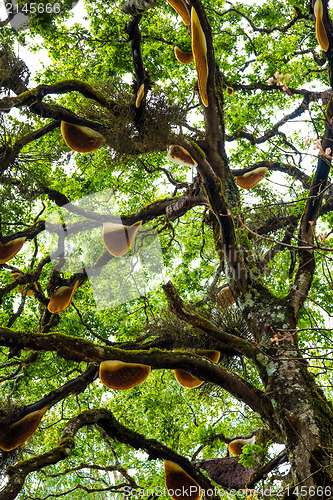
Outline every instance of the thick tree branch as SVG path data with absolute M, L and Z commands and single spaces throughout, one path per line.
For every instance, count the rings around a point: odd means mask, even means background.
M 183 301 L 177 292 L 173 284 L 170 282 L 162 286 L 168 300 L 169 310 L 182 320 L 191 325 L 199 328 L 216 340 L 222 343 L 227 347 L 231 348 L 248 357 L 254 359 L 257 352 L 256 348 L 247 340 L 225 332 L 216 327 L 215 325 L 203 317 L 187 309 L 184 305 Z
M 212 34 L 210 25 L 208 21 L 202 4 L 200 0 L 193 0 L 192 4 L 198 15 L 202 29 L 205 35 L 207 46 L 208 80 L 207 78 L 207 92 L 209 107 L 203 107 L 203 111 L 205 122 L 206 139 L 208 147 L 207 150 L 207 157 L 215 174 L 225 183 L 227 178 L 227 156 L 225 150 L 224 123 L 223 110 L 224 106 L 223 99 L 223 93 L 217 91 L 220 87 L 220 83 L 221 76 L 216 65 L 212 39 Z
M 11 6 L 11 10 L 6 19 L 2 21 L 0 21 L 0 28 L 5 26 L 9 24 L 11 22 L 15 15 L 15 12 L 13 4 L 11 0 L 8 0 L 7 4 L 9 5 L 7 6 Z
M 56 129 L 59 125 L 59 121 L 54 121 L 37 130 L 27 134 L 16 141 L 11 148 L 4 146 L 0 147 L 0 161 L 1 159 L 0 168 L 0 174 L 6 170 L 13 162 L 24 146 L 34 141 L 52 131 Z
M 269 419 L 271 408 L 263 393 L 241 378 L 218 365 L 200 356 L 194 354 L 178 352 L 164 352 L 157 349 L 150 349 L 149 351 L 120 349 L 115 347 L 102 347 L 86 340 L 54 333 L 50 334 L 40 334 L 28 332 L 19 332 L 0 327 L 0 345 L 43 352 L 52 351 L 65 359 L 90 362 L 100 362 L 104 360 L 120 360 L 126 362 L 134 362 L 148 365 L 155 369 L 174 369 L 178 368 L 183 369 L 191 373 L 199 379 L 209 381 L 222 387 L 238 399 L 248 405 L 264 419 Z
M 9 480 L 0 492 L 0 500 L 14 500 L 22 489 L 27 476 L 32 472 L 39 470 L 50 465 L 55 464 L 67 458 L 73 450 L 75 446 L 75 441 L 70 435 L 70 433 L 66 433 L 66 438 L 61 439 L 56 447 L 45 453 L 36 457 L 23 461 L 19 462 L 14 466 L 9 466 L 7 469 L 7 475 L 9 476 Z
M 38 401 L 30 405 L 26 406 L 20 411 L 19 415 L 15 415 L 15 421 L 19 420 L 30 413 L 43 408 L 46 406 L 53 406 L 58 402 L 64 399 L 70 395 L 76 395 L 84 392 L 87 387 L 91 383 L 97 378 L 98 374 L 98 366 L 92 364 L 86 371 L 74 379 L 66 383 L 62 386 L 56 389 L 48 394 Z
M 258 469 L 252 475 L 246 486 L 249 489 L 254 487 L 259 481 L 267 476 L 267 474 L 283 463 L 285 463 L 288 459 L 287 453 L 285 449 L 284 449 L 275 457 L 269 461 L 269 462 Z
M 292 289 L 289 295 L 291 304 L 294 310 L 295 315 L 297 315 L 305 300 L 311 285 L 315 269 L 314 242 L 314 230 L 320 211 L 331 166 L 331 156 L 325 152 L 333 150 L 333 132 L 332 128 L 333 108 L 333 102 L 331 100 L 327 110 L 326 124 L 324 136 L 322 142 L 322 150 L 318 157 L 317 167 L 301 222 L 299 232 L 299 240 L 301 244 L 299 247 L 299 266 L 297 271 Z
M 303 96 L 303 99 L 309 102 L 321 100 L 325 106 L 329 101 L 332 96 L 332 89 L 327 89 L 323 91 L 309 91 L 309 90 L 290 87 L 288 85 L 288 93 L 297 96 Z M 252 91 L 261 90 L 270 92 L 274 91 L 278 91 L 282 93 L 286 92 L 281 85 L 274 83 L 270 85 L 266 83 L 259 82 L 248 84 L 241 84 L 230 82 L 226 80 L 224 85 L 229 85 L 235 90 L 239 90 L 243 91 L 247 93 Z
M 277 254 L 278 253 L 286 249 L 286 245 L 291 255 L 291 261 L 292 259 L 291 266 L 289 272 L 289 277 L 292 277 L 293 272 L 295 264 L 295 259 L 296 259 L 294 250 L 291 246 L 291 241 L 294 236 L 294 233 L 296 228 L 296 224 L 291 224 L 287 229 L 283 238 L 280 243 L 275 244 L 274 246 L 267 251 L 264 257 L 264 263 L 266 264 L 272 261 Z
M 10 283 L 1 289 L 0 290 L 0 304 L 4 296 L 8 293 L 16 288 L 16 286 L 21 285 L 31 284 L 31 285 L 35 282 L 37 282 L 43 269 L 43 267 L 51 261 L 50 256 L 47 256 L 39 262 L 36 268 L 32 272 L 23 274 L 15 279 L 12 283 Z M 39 291 L 35 291 L 35 295 L 37 292 L 40 301 L 46 305 L 48 301 Z
M 0 100 L 0 111 L 8 111 L 14 107 L 19 108 L 23 106 L 31 106 L 37 102 L 41 102 L 46 95 L 57 94 L 57 95 L 75 91 L 79 92 L 84 96 L 97 102 L 108 109 L 115 111 L 117 110 L 117 103 L 107 97 L 101 92 L 95 89 L 88 83 L 78 80 L 65 80 L 52 85 L 40 84 L 35 88 L 22 93 L 15 97 L 5 97 Z
M 101 471 L 111 472 L 116 471 L 126 478 L 128 482 L 132 488 L 139 488 L 138 484 L 134 480 L 128 473 L 126 469 L 117 464 L 108 466 L 107 465 L 103 466 L 95 464 L 84 463 L 80 463 L 80 465 L 73 467 L 68 468 L 61 472 L 52 474 L 46 472 L 42 470 L 41 472 L 47 477 L 53 477 L 51 478 L 61 477 L 66 474 L 86 469 Z
M 126 0 L 123 5 L 122 9 L 124 13 L 134 16 L 147 10 L 154 7 L 156 5 L 157 1 L 158 0 Z
M 131 225 L 138 221 L 147 222 L 167 213 L 168 209 L 174 205 L 181 203 L 185 203 L 187 207 L 186 211 L 196 206 L 207 204 L 207 199 L 203 194 L 199 194 L 196 196 L 183 196 L 168 198 L 164 200 L 160 200 L 153 202 L 145 207 L 135 214 L 120 217 L 121 221 L 126 225 Z M 90 221 L 95 221 L 101 224 L 104 222 L 119 222 L 119 216 L 108 215 L 87 211 L 82 208 L 72 204 L 66 196 L 60 192 L 43 186 L 43 192 L 47 194 L 50 200 L 54 201 L 59 207 L 63 207 L 70 212 L 83 217 Z M 78 231 L 82 229 L 79 223 L 76 224 Z M 71 232 L 75 229 L 71 226 L 70 226 Z M 95 228 L 98 224 L 90 226 Z
M 292 120 L 299 117 L 308 109 L 309 103 L 309 97 L 305 96 L 301 104 L 292 112 L 286 115 L 262 135 L 258 137 L 251 133 L 240 130 L 226 137 L 226 141 L 231 141 L 235 140 L 239 138 L 244 138 L 250 141 L 251 145 L 260 144 L 265 142 L 279 133 L 279 128 L 287 123 Z
M 115 440 L 147 453 L 150 459 L 162 459 L 170 460 L 179 464 L 190 476 L 194 478 L 203 489 L 213 491 L 215 490 L 209 480 L 186 459 L 166 446 L 153 439 L 149 439 L 141 434 L 126 427 L 115 419 L 111 411 L 104 409 L 99 409 L 95 410 L 88 410 L 71 419 L 65 427 L 60 440 L 57 446 L 48 452 L 31 459 L 20 462 L 14 466 L 7 467 L 7 473 L 10 479 L 0 494 L 0 500 L 13 500 L 21 490 L 28 474 L 65 459 L 70 455 L 75 446 L 74 436 L 83 427 L 94 424 L 100 426 L 106 432 L 108 436 Z M 212 495 L 207 495 L 208 500 L 219 500 L 213 493 Z
M 269 219 L 264 224 L 257 228 L 253 228 L 254 232 L 259 235 L 264 235 L 268 233 L 277 231 L 284 228 L 284 227 L 292 225 L 293 226 L 297 225 L 299 219 L 296 215 L 292 215 L 284 217 L 279 217 L 274 215 Z M 256 236 L 250 233 L 248 236 L 250 240 L 251 239 Z

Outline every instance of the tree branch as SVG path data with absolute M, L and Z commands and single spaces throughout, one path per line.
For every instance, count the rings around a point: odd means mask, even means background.
M 227 164 L 227 156 L 225 150 L 225 137 L 223 113 L 223 91 L 219 92 L 221 76 L 216 65 L 212 39 L 212 34 L 210 25 L 208 21 L 202 4 L 200 0 L 193 0 L 192 4 L 198 15 L 202 29 L 204 33 L 207 46 L 207 60 L 208 68 L 207 91 L 209 106 L 207 107 L 203 106 L 203 111 L 205 123 L 206 139 L 208 147 L 207 150 L 207 158 L 215 174 L 222 180 L 223 184 L 226 182 L 227 174 L 226 166 Z
M 122 11 L 127 14 L 134 16 L 143 12 L 155 6 L 157 2 L 157 0 L 126 0 L 124 4 L 123 3 Z
M 226 141 L 231 141 L 235 140 L 239 138 L 244 138 L 250 141 L 251 145 L 261 144 L 278 134 L 280 127 L 284 125 L 288 122 L 302 115 L 308 109 L 309 103 L 309 97 L 305 96 L 301 104 L 292 112 L 286 115 L 280 120 L 269 130 L 259 137 L 257 137 L 253 134 L 240 130 L 233 133 L 233 134 L 226 137 Z
M 285 463 L 288 459 L 287 453 L 284 448 L 277 456 L 272 459 L 266 464 L 261 467 L 254 472 L 250 478 L 250 479 L 246 485 L 247 489 L 253 488 L 259 481 L 267 476 L 267 474 L 283 463 Z
M 296 316 L 304 302 L 310 289 L 315 269 L 315 261 L 313 245 L 314 243 L 314 230 L 320 211 L 331 166 L 331 159 L 330 154 L 326 154 L 326 151 L 333 151 L 333 132 L 332 128 L 333 110 L 333 102 L 331 100 L 327 109 L 326 123 L 325 130 L 322 142 L 322 150 L 318 156 L 317 167 L 301 222 L 299 232 L 299 240 L 302 244 L 299 249 L 299 264 L 292 289 L 289 295 L 291 305 Z
M 116 113 L 117 107 L 117 103 L 107 97 L 101 92 L 96 90 L 88 83 L 78 80 L 66 80 L 50 85 L 45 84 L 41 84 L 34 88 L 35 89 L 28 90 L 14 97 L 5 97 L 0 100 L 0 111 L 8 111 L 14 107 L 19 108 L 23 106 L 31 106 L 37 102 L 41 102 L 46 95 L 57 94 L 57 95 L 75 91 L 79 92 L 84 96 L 97 102 L 108 109 L 109 109 Z
M 96 379 L 98 375 L 98 366 L 92 365 L 87 368 L 87 370 L 77 377 L 51 392 L 38 401 L 25 407 L 20 411 L 19 415 L 15 415 L 15 422 L 21 419 L 32 412 L 39 410 L 47 406 L 51 407 L 60 401 L 71 395 L 76 395 L 84 392 L 88 385 Z
M 236 398 L 248 405 L 263 418 L 267 420 L 273 414 L 271 406 L 263 392 L 252 386 L 241 378 L 209 360 L 195 354 L 177 351 L 171 352 L 160 351 L 159 349 L 141 350 L 132 351 L 115 347 L 102 347 L 86 340 L 54 333 L 42 334 L 14 331 L 7 328 L 0 327 L 0 345 L 43 352 L 53 351 L 63 358 L 76 361 L 99 362 L 106 360 L 120 360 L 126 362 L 142 363 L 150 366 L 154 369 L 184 369 L 198 378 L 218 385 L 226 390 Z
M 261 28 L 256 26 L 253 22 L 251 18 L 244 13 L 239 10 L 240 9 L 235 8 L 231 2 L 226 2 L 231 5 L 230 9 L 229 9 L 223 13 L 227 14 L 229 12 L 234 12 L 238 14 L 246 20 L 250 25 L 253 31 L 257 32 L 262 33 L 270 34 L 276 31 L 278 31 L 282 33 L 286 33 L 296 22 L 302 19 L 308 19 L 308 15 L 303 14 L 301 10 L 297 7 L 295 7 L 296 14 L 286 25 L 282 26 L 275 26 L 272 28 Z M 217 13 L 214 9 L 209 9 L 212 10 Z
M 167 213 L 169 208 L 180 203 L 185 203 L 187 207 L 187 211 L 195 206 L 208 204 L 206 197 L 199 193 L 197 196 L 183 196 L 168 198 L 164 200 L 158 200 L 148 205 L 135 214 L 120 217 L 121 221 L 127 225 L 131 225 L 139 221 L 147 222 Z M 70 212 L 83 217 L 90 221 L 95 221 L 99 223 L 99 225 L 105 222 L 119 222 L 119 216 L 115 216 L 106 214 L 100 214 L 88 211 L 71 203 L 69 199 L 65 195 L 58 191 L 43 186 L 43 192 L 48 194 L 50 200 L 54 201 L 59 207 L 63 207 Z M 77 230 L 82 230 L 80 223 L 76 223 Z M 72 233 L 74 230 L 73 226 L 70 227 Z M 95 228 L 97 224 L 90 226 Z
M 203 317 L 187 309 L 186 308 L 181 298 L 178 294 L 173 284 L 170 282 L 162 286 L 168 300 L 169 310 L 182 320 L 191 325 L 199 328 L 216 340 L 224 344 L 224 345 L 237 351 L 241 354 L 245 355 L 251 359 L 254 359 L 257 352 L 256 348 L 248 341 L 239 337 L 222 331 L 209 321 Z
M 1 161 L 0 168 L 0 174 L 6 170 L 13 162 L 23 147 L 39 138 L 56 129 L 59 125 L 59 121 L 54 121 L 37 130 L 27 134 L 16 141 L 10 149 L 5 146 L 0 147 L 0 157 Z
M 9 480 L 0 492 L 0 500 L 14 500 L 22 489 L 26 478 L 30 473 L 41 469 L 45 467 L 59 462 L 67 458 L 73 450 L 75 446 L 74 439 L 67 433 L 66 438 L 61 439 L 56 447 L 45 453 L 36 457 L 23 461 L 19 462 L 14 466 L 7 467 L 7 475 L 9 476 Z
M 99 425 L 112 438 L 118 441 L 145 452 L 149 455 L 149 459 L 162 459 L 170 460 L 179 464 L 201 487 L 207 491 L 215 491 L 209 480 L 186 459 L 169 448 L 156 440 L 150 439 L 126 427 L 117 420 L 109 410 L 103 409 L 88 410 L 71 419 L 65 427 L 59 442 L 57 446 L 48 452 L 31 459 L 25 460 L 7 468 L 7 473 L 9 477 L 8 482 L 0 494 L 0 500 L 14 500 L 21 490 L 28 474 L 65 459 L 70 455 L 75 446 L 74 436 L 82 427 L 94 424 Z M 212 495 L 207 495 L 208 500 L 219 500 L 213 493 Z

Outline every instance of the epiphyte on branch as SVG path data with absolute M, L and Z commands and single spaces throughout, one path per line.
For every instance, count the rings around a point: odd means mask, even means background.
M 177 46 L 175 46 L 174 49 L 175 56 L 178 61 L 183 64 L 187 64 L 193 61 L 194 58 L 193 55 L 192 51 L 188 52 L 183 51 Z
M 189 388 L 194 388 L 198 387 L 203 384 L 203 381 L 197 378 L 184 370 L 180 369 L 175 369 L 174 372 L 177 381 L 182 387 Z M 201 350 L 194 352 L 197 354 L 206 357 L 215 363 L 219 362 L 220 356 L 220 352 L 215 350 Z
M 19 237 L 7 242 L 3 244 L 0 241 L 0 264 L 4 264 L 5 263 L 14 257 L 21 249 L 26 239 L 25 237 Z
M 198 483 L 177 464 L 174 462 L 168 460 L 164 460 L 165 479 L 165 483 L 170 496 L 174 500 L 199 500 L 203 493 Z M 188 492 L 185 496 L 184 492 Z
M 147 365 L 135 363 L 127 363 L 117 360 L 110 360 L 106 361 L 102 361 L 100 365 L 99 374 L 101 382 L 107 387 L 116 390 L 128 390 L 142 383 L 148 376 L 151 370 L 151 367 Z
M 317 40 L 322 49 L 326 52 L 328 51 L 329 46 L 329 42 L 323 21 L 323 7 L 322 0 L 316 0 L 315 5 L 314 3 L 315 25 L 315 29 Z
M 229 443 L 228 448 L 229 452 L 236 456 L 240 455 L 242 453 L 242 449 L 244 445 L 251 445 L 255 443 L 255 436 L 250 437 L 252 438 L 244 439 L 236 439 L 232 441 Z
M 207 85 L 208 73 L 207 51 L 207 47 L 206 38 L 204 33 L 198 16 L 196 10 L 192 6 L 191 15 L 191 29 L 192 47 L 192 51 L 194 58 L 195 66 L 197 74 L 199 91 L 202 102 L 205 107 L 208 107 Z
M 259 167 L 255 169 L 240 176 L 235 176 L 235 180 L 238 186 L 245 189 L 249 189 L 253 187 L 261 181 L 265 176 L 269 168 L 265 167 Z
M 58 288 L 51 294 L 49 303 L 47 307 L 50 313 L 56 314 L 65 310 L 69 307 L 73 299 L 76 290 L 79 284 L 78 279 L 73 286 L 61 286 Z
M 36 430 L 43 416 L 46 412 L 50 406 L 46 406 L 40 410 L 35 411 L 27 415 L 20 420 L 12 424 L 7 428 L 1 432 L 0 439 L 0 449 L 7 451 L 13 450 L 22 444 L 32 436 Z
M 106 248 L 111 255 L 118 257 L 125 255 L 130 248 L 140 227 L 141 227 L 142 223 L 140 220 L 131 226 L 125 226 L 121 224 L 109 222 L 103 224 L 103 241 Z
M 182 0 L 167 0 L 168 2 L 176 11 L 182 18 L 182 19 L 185 24 L 185 25 L 189 26 L 191 23 L 190 17 L 186 7 L 183 2 Z
M 230 289 L 230 287 L 226 286 L 228 287 L 223 287 L 218 293 L 216 302 L 218 307 L 223 308 L 227 307 L 235 303 L 235 302 L 234 298 Z
M 170 145 L 167 150 L 167 154 L 169 159 L 173 162 L 180 165 L 190 166 L 194 166 L 194 168 L 197 164 L 197 163 L 186 149 L 181 146 L 177 145 Z
M 63 121 L 61 123 L 61 132 L 64 140 L 67 145 L 73 150 L 81 153 L 85 153 L 92 152 L 97 150 L 105 143 L 105 139 L 103 135 L 96 131 L 88 127 L 76 125 Z

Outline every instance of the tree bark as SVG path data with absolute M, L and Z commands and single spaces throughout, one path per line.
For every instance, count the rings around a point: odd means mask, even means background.
M 278 346 L 274 357 L 269 366 L 269 383 L 265 392 L 269 392 L 272 405 L 275 409 L 274 413 L 286 445 L 290 462 L 294 488 L 290 490 L 285 498 L 324 499 L 332 498 L 333 492 L 333 407 L 326 399 L 321 389 L 317 387 L 313 376 L 308 370 L 306 364 L 294 343 L 289 341 L 282 341 Z M 290 496 L 293 489 L 296 495 Z

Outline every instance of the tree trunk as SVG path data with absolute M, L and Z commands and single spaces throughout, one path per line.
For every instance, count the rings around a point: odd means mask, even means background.
M 289 458 L 292 468 L 292 475 L 295 488 L 296 497 L 306 499 L 310 498 L 327 499 L 333 496 L 333 407 L 326 399 L 320 388 L 316 387 L 314 377 L 308 372 L 306 364 L 301 358 L 300 353 L 296 347 L 292 345 L 285 349 L 280 349 L 275 359 L 270 366 L 270 381 L 271 401 L 275 409 L 275 415 L 287 447 Z
M 285 443 L 291 468 L 292 483 L 285 493 L 284 498 L 297 498 L 305 500 L 316 499 L 320 500 L 333 498 L 333 407 L 317 384 L 314 376 L 309 372 L 307 363 L 298 347 L 297 330 L 297 318 L 288 298 L 278 299 L 272 295 L 263 292 L 259 283 L 253 283 L 250 289 L 251 297 L 246 299 L 242 314 L 261 349 L 256 361 L 260 364 L 259 370 L 266 394 L 274 410 L 272 417 L 281 435 L 281 439 Z M 261 305 L 254 310 L 253 304 Z
M 274 409 L 274 418 L 281 432 L 281 436 L 286 446 L 290 463 L 293 483 L 282 498 L 300 498 L 306 500 L 315 498 L 319 500 L 333 498 L 333 407 L 327 400 L 323 392 L 316 384 L 314 376 L 308 371 L 307 363 L 303 358 L 292 335 L 287 336 L 275 340 L 276 347 L 269 349 L 270 359 L 266 366 L 268 381 L 266 388 L 266 393 L 270 400 Z

